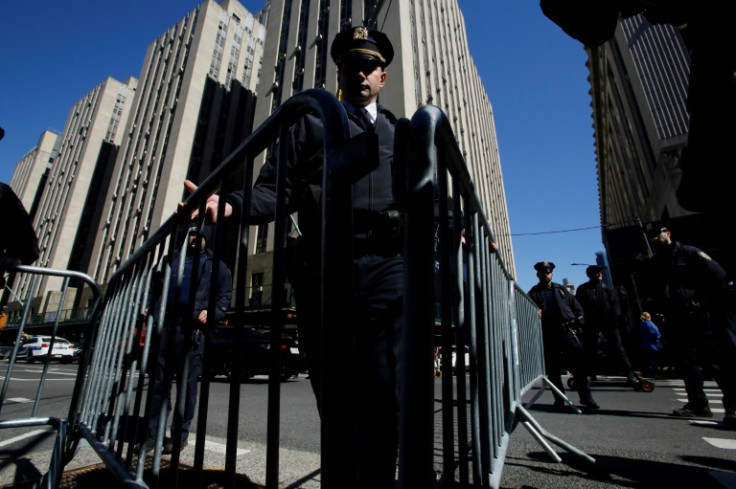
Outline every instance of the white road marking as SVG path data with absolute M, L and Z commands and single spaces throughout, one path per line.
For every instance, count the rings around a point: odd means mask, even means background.
M 18 397 L 16 398 L 10 398 L 6 399 L 5 404 L 11 403 L 30 403 L 34 402 L 33 400 L 25 398 Z
M 718 448 L 730 450 L 736 450 L 736 439 L 717 438 L 703 437 L 703 440 Z
M 46 432 L 48 430 L 36 430 L 17 436 L 7 440 L 0 442 L 0 447 L 6 446 L 16 442 L 36 435 L 42 433 Z

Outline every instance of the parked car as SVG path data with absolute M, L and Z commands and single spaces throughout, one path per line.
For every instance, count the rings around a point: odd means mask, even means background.
M 239 380 L 244 381 L 258 375 L 268 375 L 270 371 L 271 353 L 271 344 L 270 331 L 259 331 L 250 327 L 242 327 L 240 331 L 240 346 L 234 353 L 238 356 L 240 363 Z M 233 374 L 234 368 L 233 346 L 235 333 L 235 326 L 229 325 L 219 325 L 212 336 L 210 356 L 204 363 L 209 363 L 211 376 L 225 375 L 229 378 Z M 299 350 L 297 338 L 283 334 L 279 345 L 280 359 L 280 380 L 285 381 L 307 370 L 306 356 Z
M 457 373 L 458 369 L 458 364 L 456 347 L 453 346 L 451 353 L 452 371 L 453 373 Z M 464 345 L 464 368 L 467 372 L 470 368 L 470 349 L 468 345 Z M 439 362 L 441 366 L 443 358 L 442 350 L 440 347 L 439 356 Z
M 28 363 L 32 363 L 37 360 L 43 361 L 45 356 L 49 354 L 49 348 L 52 338 L 51 336 L 33 336 L 23 340 L 17 354 L 18 359 L 24 358 Z M 56 337 L 54 343 L 49 359 L 55 359 L 65 363 L 69 363 L 73 360 L 75 351 L 75 346 L 69 341 L 61 337 Z

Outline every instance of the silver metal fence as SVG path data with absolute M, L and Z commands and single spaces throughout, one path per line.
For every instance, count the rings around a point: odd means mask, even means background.
M 184 207 L 168 220 L 116 271 L 107 285 L 102 313 L 96 331 L 87 373 L 80 383 L 80 395 L 70 416 L 70 426 L 74 434 L 88 441 L 100 458 L 127 487 L 147 487 L 152 479 L 156 485 L 161 477 L 161 447 L 165 430 L 160 428 L 154 452 L 150 478 L 144 480 L 145 464 L 142 429 L 146 421 L 151 384 L 145 379 L 157 354 L 153 338 L 167 333 L 162 321 L 154 321 L 157 312 L 160 318 L 166 314 L 166 303 L 162 301 L 162 310 L 150 312 L 153 274 L 164 274 L 163 284 L 168 284 L 169 271 L 162 265 L 180 243 L 183 230 L 187 228 L 191 211 L 198 210 L 200 226 L 205 218 L 205 202 L 212 193 L 242 190 L 244 202 L 249 203 L 252 184 L 254 159 L 271 148 L 274 140 L 285 137 L 290 127 L 307 113 L 314 113 L 323 120 L 326 143 L 330 156 L 326 167 L 328 174 L 349 158 L 347 118 L 341 104 L 331 95 L 321 90 L 309 90 L 291 98 L 249 136 L 198 188 L 186 201 Z M 289 219 L 285 205 L 285 179 L 280 177 L 272 257 L 273 263 L 272 294 L 269 318 L 271 331 L 272 351 L 276 352 L 284 325 L 281 309 L 286 302 L 284 295 L 284 255 Z M 237 238 L 227 236 L 234 231 L 222 218 L 216 226 L 214 244 L 214 262 L 222 261 L 226 241 L 238 241 L 238 257 L 233 275 L 235 279 L 232 323 L 243 325 L 249 287 L 245 283 L 248 269 L 249 213 L 246 204 L 239 227 L 242 231 Z M 278 354 L 274 354 L 269 379 L 266 478 L 267 487 L 277 488 L 279 460 L 280 367 Z M 200 402 L 197 417 L 197 428 L 194 461 L 191 474 L 184 481 L 179 478 L 180 459 L 175 445 L 170 462 L 168 485 L 201 487 L 204 483 L 204 446 L 207 421 L 207 403 Z M 230 487 L 234 486 L 240 403 L 239 376 L 231 375 L 225 460 L 222 480 Z M 160 418 L 165 420 L 170 409 L 182 409 L 184 392 L 178 392 L 174 407 L 165 403 Z M 202 375 L 199 399 L 207 399 L 209 390 L 209 375 Z M 285 175 L 286 160 L 283 147 L 278 158 L 280 175 Z M 238 345 L 239 328 L 235 328 L 233 344 Z M 176 374 L 186 378 L 186 368 Z M 205 348 L 205 373 L 208 359 Z M 178 440 L 177 434 L 172 432 L 172 439 Z
M 441 473 L 440 487 L 498 487 L 510 435 L 519 420 L 545 444 L 545 439 L 569 448 L 540 427 L 522 406 L 522 397 L 537 382 L 544 381 L 541 329 L 534 305 L 510 277 L 499 255 L 492 250 L 493 235 L 447 120 L 439 109 L 429 106 L 397 124 L 395 160 L 407 177 L 397 183 L 405 189 L 406 272 L 404 346 L 400 373 L 400 428 L 399 483 L 403 488 L 432 487 L 434 473 Z M 307 90 L 288 100 L 235 150 L 186 201 L 184 206 L 161 227 L 111 276 L 77 382 L 69 415 L 69 455 L 84 438 L 119 481 L 128 488 L 158 485 L 162 476 L 161 447 L 165 431 L 160 427 L 149 475 L 142 439 L 151 396 L 151 383 L 146 376 L 157 353 L 155 338 L 168 333 L 157 317 L 164 317 L 167 307 L 151 312 L 154 276 L 169 284 L 167 264 L 180 244 L 192 210 L 199 210 L 199 225 L 204 219 L 205 201 L 211 194 L 242 190 L 244 206 L 236 238 L 232 226 L 218 218 L 214 242 L 214 263 L 226 258 L 226 242 L 237 242 L 232 322 L 245 325 L 249 243 L 249 203 L 256 157 L 272 149 L 275 139 L 284 140 L 290 127 L 308 112 L 321 117 L 325 130 L 325 160 L 323 182 L 323 226 L 322 303 L 325 358 L 324 391 L 351 392 L 356 378 L 349 367 L 353 332 L 343 324 L 352 299 L 350 288 L 342 286 L 341 272 L 351 267 L 350 175 L 344 169 L 352 154 L 346 115 L 340 102 L 323 90 Z M 350 396 L 324 395 L 321 408 L 321 485 L 326 488 L 344 487 L 351 474 L 352 447 L 345 445 L 344 432 L 356 401 Z M 283 329 L 285 248 L 289 229 L 283 176 L 278 183 L 272 254 L 272 297 L 268 316 L 274 353 Z M 279 415 L 281 408 L 279 355 L 273 354 L 269 379 L 265 487 L 276 489 L 279 479 Z M 205 486 L 204 446 L 208 415 L 207 403 L 199 402 L 194 462 L 185 481 L 181 478 L 178 446 L 172 451 L 167 486 Z M 235 487 L 240 398 L 238 375 L 230 378 L 226 450 L 220 479 L 229 487 Z M 435 393 L 433 347 L 439 346 L 443 352 L 441 390 Z M 279 176 L 286 171 L 285 145 L 281 145 L 277 155 Z M 210 377 L 202 375 L 199 399 L 208 398 Z M 165 403 L 161 419 L 171 410 L 183 409 L 183 391 L 172 407 Z M 442 401 L 439 425 L 433 412 L 437 401 Z M 450 358 L 456 351 L 455 371 Z M 205 373 L 209 358 L 205 347 Z M 186 367 L 176 375 L 187 376 Z M 219 216 L 225 203 L 220 200 Z
M 401 440 L 399 479 L 401 488 L 430 487 L 432 469 L 442 474 L 439 487 L 499 487 L 507 447 L 514 427 L 520 421 L 555 460 L 561 460 L 548 444 L 548 440 L 592 462 L 592 458 L 544 430 L 524 408 L 522 397 L 536 385 L 550 385 L 545 376 L 541 326 L 536 306 L 511 278 L 499 254 L 494 252 L 494 238 L 449 123 L 441 110 L 433 106 L 426 106 L 413 115 L 411 121 L 402 120 L 397 127 L 397 160 L 405 162 L 407 169 L 406 263 L 407 267 L 404 342 L 417 348 L 405 351 L 408 360 L 402 373 Z M 433 388 L 430 354 L 435 320 L 425 307 L 434 300 L 440 304 L 440 345 L 443 352 L 456 351 L 456 365 L 443 361 L 441 394 L 442 406 L 441 434 L 433 443 L 426 443 L 435 426 L 430 410 L 437 395 Z M 463 350 L 467 347 L 470 352 L 466 375 L 452 375 L 452 371 L 465 371 Z M 441 453 L 443 458 L 432 465 L 433 453 Z M 544 391 L 540 390 L 528 403 L 532 403 Z
M 15 411 L 15 417 L 0 419 L 0 429 L 14 429 L 47 426 L 53 429 L 56 433 L 49 465 L 40 483 L 41 487 L 56 488 L 60 482 L 64 463 L 65 445 L 67 441 L 67 418 L 57 416 L 39 416 L 39 410 L 43 409 L 42 396 L 53 354 L 60 351 L 54 349 L 57 339 L 63 331 L 59 329 L 63 316 L 61 312 L 67 299 L 76 294 L 78 298 L 87 300 L 86 316 L 78 319 L 88 327 L 92 323 L 101 301 L 101 291 L 99 285 L 88 275 L 78 272 L 45 268 L 32 266 L 18 265 L 12 275 L 18 277 L 25 274 L 31 277 L 31 285 L 22 301 L 22 317 L 16 328 L 7 326 L 5 333 L 15 333 L 15 340 L 12 346 L 6 348 L 6 353 L 8 362 L 0 396 L 0 412 L 2 411 L 13 379 L 13 373 L 20 353 L 24 348 L 24 339 L 27 335 L 27 331 L 36 332 L 27 328 L 31 316 L 32 300 L 37 292 L 39 283 L 42 279 L 50 277 L 61 277 L 60 298 L 57 311 L 51 311 L 48 315 L 55 320 L 43 330 L 51 337 L 46 346 L 46 354 L 35 355 L 27 348 L 25 360 L 40 360 L 43 366 L 37 384 L 35 397 L 32 403 L 25 404 L 31 408 L 27 416 L 18 416 L 19 412 Z M 19 458 L 34 449 L 32 444 L 20 452 L 15 451 L 12 458 Z M 84 368 L 81 364 L 75 386 L 79 384 Z M 71 351 L 65 350 L 70 355 L 62 357 L 71 361 Z M 3 302 L 8 299 L 5 295 Z

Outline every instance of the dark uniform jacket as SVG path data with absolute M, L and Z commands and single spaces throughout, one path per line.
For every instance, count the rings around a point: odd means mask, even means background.
M 580 285 L 575 293 L 576 298 L 584 310 L 585 320 L 589 326 L 596 325 L 600 327 L 607 326 L 616 326 L 616 321 L 621 315 L 621 310 L 618 295 L 616 291 L 612 289 L 601 280 L 594 279 Z
M 368 155 L 356 155 L 355 165 L 365 165 L 372 170 L 357 180 L 353 186 L 354 236 L 358 239 L 376 239 L 381 237 L 374 235 L 381 226 L 387 211 L 398 208 L 393 190 L 392 171 L 396 117 L 384 107 L 377 105 L 378 112 L 373 131 L 366 135 L 346 103 L 351 137 L 365 137 L 369 148 Z M 322 121 L 314 116 L 308 114 L 294 128 L 288 141 L 288 168 L 287 191 L 289 195 L 288 212 L 299 212 L 299 224 L 305 238 L 311 241 L 318 240 L 321 228 L 322 171 L 324 138 Z M 254 186 L 251 202 L 251 224 L 265 223 L 274 220 L 276 204 L 276 170 L 275 159 L 269 159 L 262 168 Z M 231 204 L 236 216 L 243 208 L 243 192 L 237 192 L 223 196 Z
M 545 292 L 546 286 L 538 283 L 527 293 L 542 311 L 542 326 L 545 337 L 551 337 L 569 334 L 569 328 L 582 328 L 584 321 L 584 313 L 582 307 L 571 292 L 563 286 L 557 283 L 551 282 L 552 301 L 549 305 L 545 300 Z
M 726 288 L 726 272 L 719 264 L 698 248 L 673 241 L 671 245 L 658 251 L 654 258 L 656 270 L 656 276 L 661 280 L 661 298 L 670 309 L 678 309 L 703 306 L 708 307 L 721 306 L 725 296 Z
M 3 228 L 0 234 L 0 257 L 11 257 L 19 260 L 23 264 L 28 265 L 37 259 L 40 254 L 37 238 L 29 215 L 18 198 L 9 186 L 4 183 L 0 183 L 0 216 Z

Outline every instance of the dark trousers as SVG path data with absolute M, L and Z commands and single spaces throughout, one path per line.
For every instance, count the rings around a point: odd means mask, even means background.
M 561 377 L 561 370 L 566 369 L 570 371 L 575 382 L 575 386 L 581 401 L 592 399 L 592 395 L 588 382 L 588 374 L 584 349 L 577 339 L 570 333 L 553 338 L 544 337 L 545 368 L 546 374 L 551 383 L 564 393 L 565 389 Z M 555 393 L 555 402 L 563 402 L 561 398 Z
M 182 327 L 181 321 L 173 325 L 175 329 L 172 344 L 170 336 L 171 332 L 168 327 L 164 327 L 158 340 L 159 345 L 155 368 L 151 375 L 152 379 L 150 412 L 148 422 L 148 436 L 156 438 L 160 420 L 166 423 L 166 419 L 161 420 L 163 402 L 167 402 L 167 414 L 171 409 L 171 388 L 172 380 L 176 379 L 177 393 L 177 401 L 174 405 L 171 432 L 174 438 L 178 433 L 182 440 L 188 437 L 196 406 L 198 391 L 198 379 L 202 372 L 203 354 L 204 345 L 202 340 L 195 347 L 185 335 L 191 337 L 192 327 Z M 186 385 L 181 380 L 186 376 L 187 380 Z M 187 366 L 188 372 L 182 373 Z M 167 369 L 170 360 L 171 369 Z M 181 399 L 184 393 L 186 398 Z M 185 365 L 188 358 L 188 366 Z
M 607 341 L 606 348 L 606 354 L 610 356 L 614 362 L 608 365 L 617 369 L 626 376 L 630 375 L 633 369 L 625 349 L 619 328 L 611 325 L 607 325 L 590 321 L 586 317 L 586 323 L 583 335 L 583 342 L 586 355 L 586 361 L 589 374 L 593 374 L 600 373 L 599 340 L 599 334 L 602 332 Z
M 709 405 L 703 389 L 703 373 L 713 377 L 723 394 L 723 403 L 725 411 L 733 414 L 736 409 L 736 349 L 726 329 L 725 315 L 717 315 L 713 318 L 705 309 L 693 308 L 678 311 L 668 316 L 671 345 L 676 367 L 684 382 L 689 404 L 694 408 L 701 408 Z
M 359 488 L 392 489 L 394 485 L 398 444 L 398 409 L 396 379 L 398 342 L 401 320 L 401 303 L 403 295 L 403 257 L 388 258 L 370 255 L 354 259 L 354 301 L 350 317 L 346 319 L 345 327 L 353 328 L 355 335 L 355 350 L 357 385 L 357 410 L 352 416 L 354 425 L 345 427 L 345 443 L 356 443 L 358 451 L 356 465 Z M 308 359 L 311 383 L 321 412 L 320 400 L 325 396 L 345 396 L 345 392 L 322 392 L 322 342 L 319 312 L 319 278 L 316 273 L 304 273 L 292 278 L 297 302 L 299 339 Z

